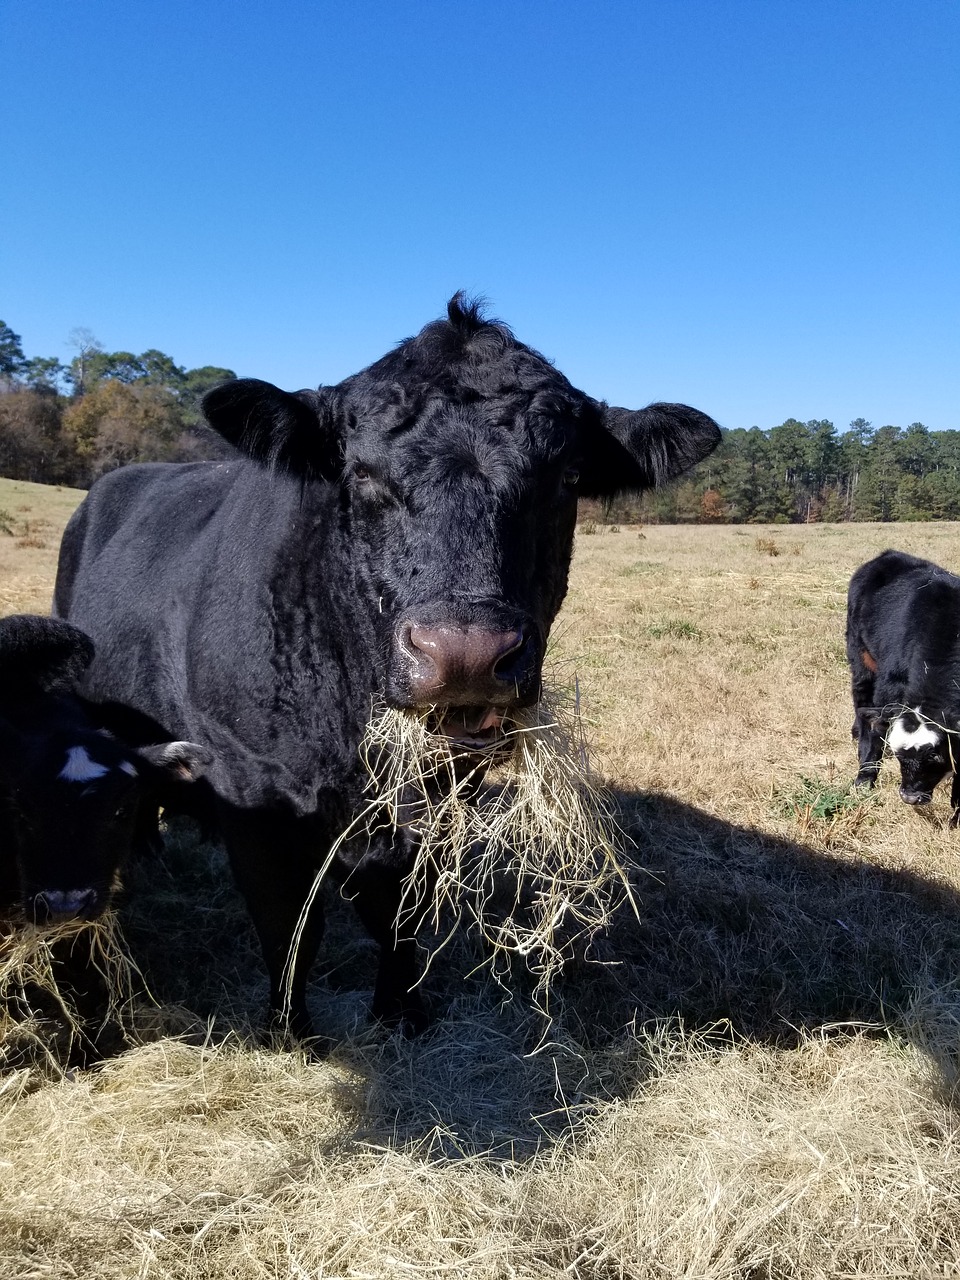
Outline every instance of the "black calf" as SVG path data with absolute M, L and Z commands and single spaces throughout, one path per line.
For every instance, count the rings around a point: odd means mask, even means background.
M 952 772 L 953 826 L 960 822 L 960 790 L 955 759 L 960 741 L 960 579 L 931 562 L 890 549 L 859 568 L 852 577 L 848 596 L 847 651 L 851 669 L 854 711 L 853 738 L 858 742 L 859 768 L 855 785 L 872 787 L 876 781 L 885 747 L 895 756 L 901 768 L 900 798 L 911 805 L 929 804 L 936 786 Z
M 168 742 L 133 750 L 97 724 L 73 690 L 95 655 L 93 643 L 83 632 L 64 622 L 45 617 L 15 616 L 0 620 L 0 903 L 22 910 L 28 919 L 41 924 L 73 919 L 95 919 L 107 906 L 120 865 L 131 845 L 139 803 L 167 778 L 192 778 L 200 775 L 211 753 L 190 742 Z

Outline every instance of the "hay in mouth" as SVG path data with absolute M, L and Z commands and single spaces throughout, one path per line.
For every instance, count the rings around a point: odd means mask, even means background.
M 404 883 L 398 925 L 430 928 L 438 939 L 429 959 L 463 927 L 485 941 L 490 971 L 504 983 L 518 957 L 535 979 L 535 1001 L 546 1009 L 551 982 L 567 958 L 584 949 L 626 899 L 636 909 L 622 861 L 627 841 L 616 821 L 611 797 L 591 775 L 580 723 L 578 697 L 553 690 L 529 709 L 440 709 L 420 714 L 383 707 L 372 717 L 359 751 L 367 774 L 363 808 L 333 844 L 303 910 L 288 960 L 288 990 L 293 957 L 321 878 L 345 842 L 382 836 L 395 827 L 405 831 L 415 843 L 414 864 Z
M 461 751 L 488 751 L 502 743 L 505 736 L 504 723 L 507 718 L 507 709 L 490 706 L 473 707 L 450 707 L 427 712 L 424 719 L 425 726 L 428 732 L 449 739 L 451 746 Z

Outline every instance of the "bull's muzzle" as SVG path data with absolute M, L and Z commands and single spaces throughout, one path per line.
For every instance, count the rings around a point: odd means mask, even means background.
M 396 644 L 406 664 L 406 680 L 411 706 L 505 707 L 527 701 L 539 692 L 539 675 L 535 641 L 526 627 L 498 630 L 471 624 L 423 624 L 410 619 L 399 626 Z

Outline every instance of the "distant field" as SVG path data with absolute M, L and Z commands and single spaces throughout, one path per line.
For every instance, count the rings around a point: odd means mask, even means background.
M 555 668 L 566 683 L 576 672 L 597 766 L 614 784 L 635 851 L 641 922 L 623 916 L 598 948 L 598 959 L 562 984 L 548 1038 L 521 993 L 506 1005 L 461 946 L 431 970 L 425 988 L 437 1025 L 411 1044 L 384 1038 L 366 1025 L 375 955 L 346 908 L 337 902 L 312 997 L 317 1018 L 344 1041 L 323 1065 L 257 1047 L 250 1036 L 265 994 L 261 966 L 220 855 L 173 831 L 164 858 L 135 872 L 124 927 L 159 1005 L 147 1043 L 95 1070 L 56 1083 L 30 1067 L 0 1077 L 0 1275 L 33 1277 L 429 1277 L 768 1280 L 960 1275 L 960 1126 L 956 1111 L 960 1042 L 960 834 L 946 830 L 947 794 L 922 815 L 899 802 L 890 764 L 875 797 L 855 799 L 845 789 L 856 768 L 843 640 L 846 583 L 858 563 L 892 545 L 960 570 L 960 524 L 781 527 L 657 527 L 579 532 L 569 600 L 556 627 Z M 48 607 L 57 534 L 81 495 L 0 481 L 0 510 L 42 525 L 0 537 L 0 612 Z
M 18 612 L 49 613 L 60 538 L 70 516 L 85 495 L 81 490 L 16 481 L 0 477 L 0 615 Z

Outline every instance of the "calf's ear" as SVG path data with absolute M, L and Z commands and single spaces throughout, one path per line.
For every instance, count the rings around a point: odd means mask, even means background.
M 649 489 L 663 484 L 681 474 L 711 453 L 721 441 L 720 429 L 715 421 L 704 413 L 683 404 L 656 403 L 640 410 L 628 410 L 594 402 L 599 414 L 587 436 L 586 449 L 579 485 L 580 492 L 586 497 L 606 497 L 625 491 Z
M 885 733 L 888 726 L 888 720 L 883 717 L 881 708 L 862 707 L 855 710 L 855 717 L 852 728 L 852 736 L 857 739 L 865 734 L 876 731 Z
M 94 658 L 94 645 L 90 637 L 73 625 L 61 620 L 44 616 L 14 615 L 0 620 L 0 696 L 21 696 L 32 691 L 48 693 L 68 689 L 79 680 Z
M 272 469 L 306 479 L 336 479 L 342 470 L 343 460 L 342 440 L 337 430 L 333 401 L 327 389 L 286 392 L 269 383 L 254 379 L 236 379 L 214 388 L 203 397 L 202 409 L 210 426 L 241 452 Z
M 213 759 L 213 753 L 207 748 L 188 741 L 172 741 L 139 748 L 136 754 L 140 761 L 147 766 L 147 771 L 170 781 L 193 782 L 204 776 L 207 768 Z

